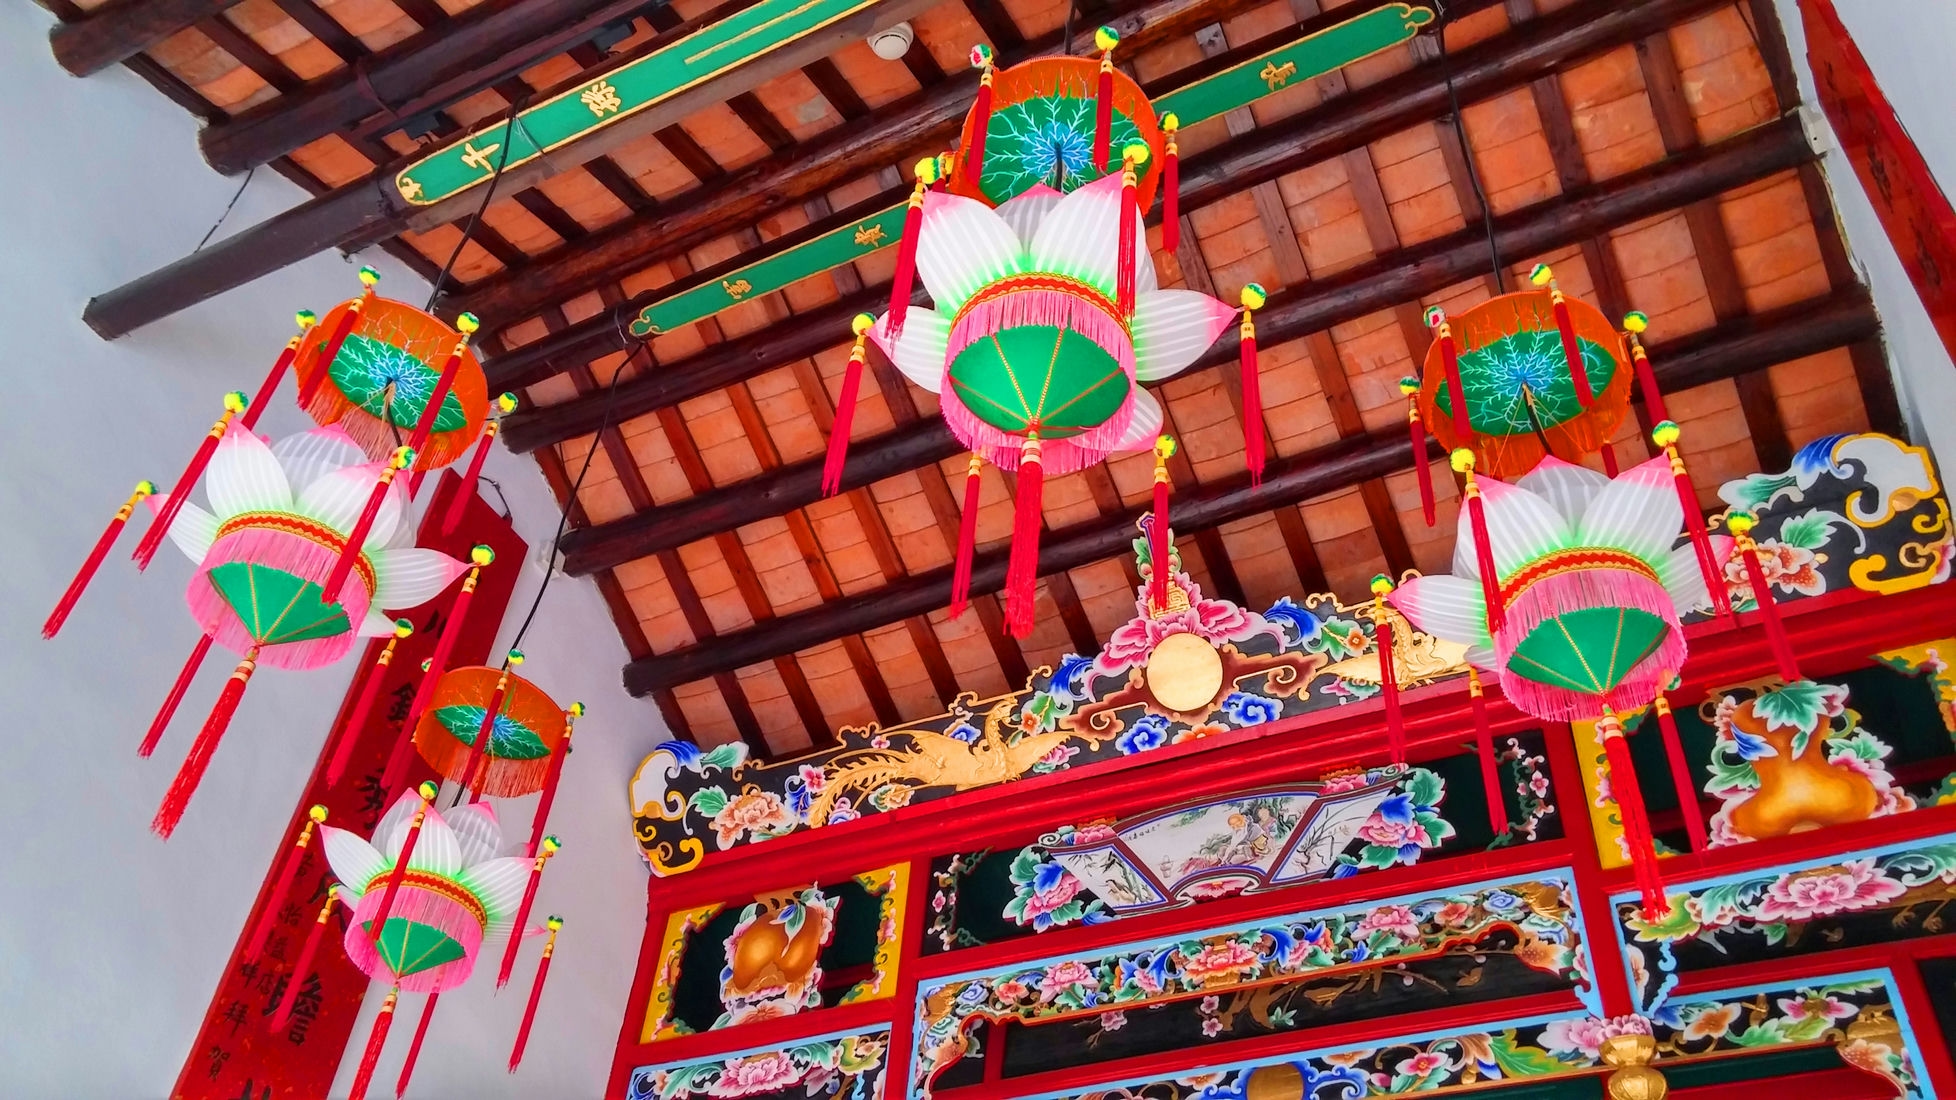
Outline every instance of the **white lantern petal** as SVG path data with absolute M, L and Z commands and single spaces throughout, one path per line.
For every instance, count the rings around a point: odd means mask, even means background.
M 534 861 L 520 856 L 495 859 L 467 868 L 458 878 L 483 904 L 493 926 L 499 924 L 506 929 L 513 919 L 527 885 L 528 876 Z
M 408 867 L 444 877 L 455 877 L 464 868 L 461 850 L 454 832 L 438 812 L 430 808 L 426 814 L 413 850 L 408 859 Z
M 1667 554 L 1682 529 L 1684 516 L 1667 455 L 1662 454 L 1620 474 L 1595 496 L 1577 525 L 1577 537 L 1583 545 L 1612 547 L 1625 550 L 1654 565 Z
M 1481 585 L 1475 580 L 1450 575 L 1433 575 L 1412 578 L 1393 591 L 1386 599 L 1421 631 L 1446 641 L 1469 646 L 1489 644 L 1485 601 Z
M 343 428 L 335 424 L 284 437 L 273 442 L 270 448 L 282 465 L 295 495 L 303 495 L 306 488 L 324 474 L 345 467 L 365 464 L 369 459 Z
M 466 564 L 442 552 L 427 548 L 412 547 L 368 551 L 378 580 L 372 603 L 379 608 L 402 609 L 416 607 L 440 593 L 468 568 Z
M 299 499 L 295 510 L 300 514 L 319 521 L 342 535 L 350 534 L 364 508 L 384 467 L 382 463 L 367 463 L 326 473 L 313 482 Z M 382 502 L 373 524 L 362 544 L 363 549 L 374 550 L 384 547 L 400 525 L 405 506 L 402 486 L 405 476 L 397 478 Z
M 994 212 L 1012 228 L 1026 251 L 1030 251 L 1031 242 L 1039 226 L 1063 197 L 1061 192 L 1043 183 L 1039 183 L 998 206 Z
M 1118 253 L 1119 218 L 1122 208 L 1122 183 L 1116 172 L 1068 194 L 1057 203 L 1035 232 L 1030 251 L 1030 264 L 1035 270 L 1060 274 L 1087 282 L 1111 298 L 1116 290 L 1115 260 Z M 1145 237 L 1137 237 L 1137 248 L 1145 248 Z
M 1547 500 L 1572 525 L 1581 518 L 1594 496 L 1610 483 L 1610 479 L 1602 473 L 1548 455 L 1532 470 L 1517 480 L 1516 485 Z
M 1547 500 L 1524 489 L 1495 479 L 1478 477 L 1495 565 L 1502 578 L 1507 578 L 1527 563 L 1547 553 L 1572 546 L 1573 526 Z M 1470 537 L 1472 523 L 1462 523 L 1463 543 Z
M 949 314 L 985 285 L 1020 270 L 1023 251 L 1017 234 L 993 210 L 977 200 L 942 192 L 931 192 L 926 194 L 917 251 L 917 270 L 937 307 Z
M 414 814 L 421 807 L 421 800 L 417 792 L 411 789 L 401 794 L 376 825 L 371 843 L 391 865 L 397 857 Z
M 395 627 L 395 622 L 382 612 L 376 603 L 369 607 L 356 632 L 357 636 L 365 638 L 387 637 L 393 634 Z
M 1130 393 L 1133 409 L 1128 428 L 1112 447 L 1116 451 L 1131 451 L 1149 448 L 1160 434 L 1164 421 L 1163 409 L 1158 400 L 1146 389 L 1135 387 Z
M 202 563 L 215 540 L 219 524 L 217 518 L 196 504 L 186 501 L 181 507 L 167 533 L 171 541 L 194 563 Z M 168 493 L 148 496 L 147 503 L 152 512 L 152 523 L 169 499 Z
M 1237 310 L 1211 296 L 1193 290 L 1137 290 L 1135 311 L 1131 324 L 1136 361 L 1136 378 L 1144 382 L 1163 379 L 1181 372 L 1209 349 L 1236 318 Z
M 1711 598 L 1694 546 L 1688 542 L 1665 555 L 1655 564 L 1661 582 L 1671 597 L 1675 608 L 1680 617 L 1695 610 L 1709 612 L 1712 608 Z M 1722 577 L 1724 565 L 1731 552 L 1733 542 L 1729 536 L 1710 536 L 1713 558 L 1718 568 L 1717 575 Z
M 350 893 L 356 898 L 373 879 L 391 866 L 390 861 L 364 839 L 349 831 L 330 826 L 322 826 L 320 830 L 323 841 L 323 850 L 333 873 L 342 885 L 342 897 Z
M 212 511 L 221 521 L 246 512 L 264 511 L 285 512 L 291 510 L 294 495 L 284 470 L 268 444 L 248 430 L 239 428 L 227 431 L 215 450 L 207 467 L 204 480 Z M 172 491 L 187 491 L 188 487 L 172 487 Z
M 487 802 L 478 802 L 451 810 L 446 818 L 460 847 L 462 860 L 465 867 L 486 863 L 499 855 L 503 841 L 501 828 L 493 809 Z
M 904 329 L 900 338 L 892 341 L 887 333 L 888 316 L 881 317 L 870 331 L 870 337 L 905 377 L 932 393 L 940 393 L 946 371 L 951 318 L 949 314 L 913 305 L 906 313 Z

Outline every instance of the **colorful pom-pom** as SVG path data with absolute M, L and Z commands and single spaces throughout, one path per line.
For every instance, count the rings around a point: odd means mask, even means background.
M 414 627 L 410 620 L 402 618 L 394 620 L 394 636 L 398 639 L 404 639 L 414 634 Z
M 1240 292 L 1239 299 L 1244 309 L 1253 310 L 1263 308 L 1267 301 L 1267 294 L 1264 288 L 1258 283 L 1252 282 L 1244 285 Z
M 1171 435 L 1163 434 L 1156 439 L 1154 450 L 1158 458 L 1165 460 L 1172 457 L 1176 452 L 1178 445 L 1175 439 Z
M 317 324 L 317 314 L 311 310 L 300 310 L 295 313 L 295 322 L 298 328 L 303 332 Z
M 370 266 L 363 265 L 358 272 L 358 277 L 363 286 L 370 288 L 375 287 L 380 280 L 379 271 Z
M 938 178 L 938 162 L 936 157 L 929 157 L 917 161 L 914 167 L 914 174 L 916 179 L 927 185 L 935 183 Z
M 1384 574 L 1374 575 L 1370 582 L 1370 590 L 1374 596 L 1384 596 L 1393 591 L 1395 586 L 1390 578 Z
M 582 717 L 586 712 L 586 706 L 581 702 L 573 702 L 568 709 L 571 716 L 576 717 Z
M 477 566 L 487 566 L 495 561 L 495 553 L 488 545 L 478 544 L 471 549 L 470 556 L 471 562 Z
M 233 391 L 226 394 L 223 399 L 223 405 L 226 410 L 234 414 L 242 414 L 248 406 L 247 396 L 242 391 Z
M 416 454 L 412 447 L 404 445 L 396 448 L 390 458 L 389 463 L 396 470 L 406 469 L 414 463 Z
M 518 407 L 519 401 L 515 394 L 506 392 L 496 398 L 495 403 L 499 411 L 505 415 L 512 412 Z
M 1472 471 L 1475 465 L 1474 451 L 1465 447 L 1453 450 L 1450 455 L 1450 465 L 1455 472 L 1464 474 Z
M 138 482 L 134 489 L 134 494 L 139 498 L 145 498 L 154 495 L 156 491 L 156 485 L 151 481 L 147 480 L 143 480 Z
M 552 931 L 559 931 L 563 927 L 564 921 L 560 916 L 552 915 L 546 919 L 546 926 Z
M 1178 115 L 1173 112 L 1167 112 L 1160 118 L 1160 128 L 1165 132 L 1172 133 L 1179 129 L 1180 124 Z
M 992 47 L 983 43 L 972 46 L 970 53 L 970 62 L 973 68 L 983 69 L 991 65 L 995 56 Z
M 1532 285 L 1539 287 L 1548 285 L 1554 278 L 1553 272 L 1550 266 L 1539 262 L 1530 269 L 1529 280 Z
M 1096 29 L 1094 39 L 1097 48 L 1104 52 L 1114 49 L 1121 40 L 1119 32 L 1110 26 L 1102 25 Z
M 417 792 L 424 801 L 433 801 L 439 793 L 439 788 L 433 781 L 424 781 L 417 786 Z
M 455 326 L 458 331 L 464 334 L 472 334 L 480 329 L 479 319 L 472 312 L 463 312 L 456 319 Z
M 1733 511 L 1726 518 L 1726 527 L 1735 536 L 1747 535 L 1755 527 L 1755 519 L 1751 513 L 1743 511 Z
M 1438 305 L 1434 305 L 1427 308 L 1424 313 L 1424 321 L 1429 328 L 1436 328 L 1445 322 L 1446 316 L 1444 309 Z
M 1397 384 L 1402 396 L 1411 396 L 1419 392 L 1421 385 L 1418 378 L 1410 376 L 1401 378 Z
M 853 334 L 859 337 L 867 333 L 875 325 L 875 319 L 870 313 L 859 313 L 852 318 L 851 326 Z
M 526 658 L 521 650 L 512 649 L 508 652 L 507 659 L 507 663 L 512 666 L 522 665 Z
M 1676 445 L 1682 432 L 1679 427 L 1674 421 L 1664 420 L 1653 426 L 1651 436 L 1654 443 L 1661 448 L 1666 448 Z
M 315 823 L 323 823 L 327 820 L 328 814 L 327 806 L 316 804 L 309 808 L 308 813 L 309 818 Z
M 1124 147 L 1122 151 L 1125 160 L 1135 165 L 1143 164 L 1148 160 L 1150 155 L 1148 147 L 1144 143 L 1134 142 Z
M 553 835 L 547 835 L 541 839 L 540 848 L 544 851 L 550 853 L 554 853 L 561 849 L 561 843 L 557 837 Z
M 1625 315 L 1623 322 L 1624 330 L 1634 334 L 1640 334 L 1646 331 L 1649 321 L 1648 316 L 1640 311 L 1633 311 Z

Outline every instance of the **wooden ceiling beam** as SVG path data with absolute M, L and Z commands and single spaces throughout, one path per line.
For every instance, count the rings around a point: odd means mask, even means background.
M 621 220 L 576 245 L 547 252 L 521 274 L 487 278 L 444 297 L 441 308 L 471 311 L 497 325 L 517 322 L 543 307 L 724 235 L 730 226 L 747 224 L 882 167 L 937 150 L 955 136 L 976 90 L 978 74 L 970 71 L 925 85 L 924 89 L 876 109 L 851 124 L 834 128 L 791 149 L 780 151 L 667 202 L 651 216 Z M 1163 39 L 1161 27 L 1182 25 L 1191 9 L 1231 10 L 1234 0 L 1121 0 L 1126 21 L 1141 23 L 1124 52 Z M 999 54 L 1002 65 L 1060 50 L 1062 34 L 1057 31 Z M 1074 48 L 1091 48 L 1091 27 L 1074 34 Z M 918 44 L 905 57 L 929 53 Z
M 944 605 L 950 591 L 950 570 L 946 567 L 894 585 L 775 619 L 763 629 L 752 628 L 721 636 L 712 643 L 631 663 L 623 673 L 627 690 L 637 694 L 670 687 L 879 626 Z M 1672 391 L 1745 374 L 1859 340 L 1878 330 L 1878 321 L 1866 293 L 1858 290 L 1720 326 L 1651 350 L 1659 382 Z M 1410 458 L 1403 430 L 1339 441 L 1325 448 L 1272 462 L 1260 487 L 1251 487 L 1246 474 L 1216 483 L 1176 500 L 1176 523 L 1181 536 L 1333 492 L 1404 469 Z M 1131 552 L 1127 523 L 1098 519 L 1055 532 L 1042 544 L 1042 569 L 1075 568 Z M 996 549 L 975 559 L 971 581 L 972 592 L 995 592 L 1003 588 L 1008 552 Z M 1429 440 L 1428 459 L 1439 457 L 1438 443 Z
M 1636 221 L 1757 180 L 1813 158 L 1798 119 L 1783 119 L 1581 191 L 1513 212 L 1495 221 L 1494 241 L 1503 256 L 1524 257 L 1543 254 L 1613 226 Z M 1295 291 L 1276 292 L 1258 318 L 1259 340 L 1273 346 L 1435 292 L 1485 271 L 1491 260 L 1488 237 L 1476 226 L 1377 258 Z M 576 573 L 642 556 L 655 548 L 677 544 L 818 500 L 822 461 L 818 457 L 710 494 L 589 529 L 565 538 L 567 568 Z M 863 485 L 958 454 L 961 447 L 940 420 L 932 420 L 854 443 L 842 476 L 844 488 Z M 1191 368 L 1204 369 L 1236 360 L 1236 349 L 1226 335 Z
M 221 13 L 195 23 L 197 30 L 283 96 L 298 90 L 303 82 L 286 66 Z
M 1184 160 L 1181 182 L 1182 208 L 1190 212 L 1292 171 L 1303 169 L 1449 111 L 1446 82 L 1451 72 L 1463 98 L 1492 95 L 1665 27 L 1714 4 L 1717 0 L 1640 0 L 1607 13 L 1581 4 L 1531 25 L 1342 98 L 1337 104 L 1305 111 Z M 514 319 L 560 295 L 542 285 L 560 277 L 564 291 L 598 285 L 649 260 L 668 246 L 623 224 L 594 233 L 574 250 L 557 253 L 574 269 L 552 277 L 535 263 L 522 275 L 480 280 L 451 303 L 483 317 Z M 782 163 L 755 177 L 756 166 L 744 169 L 712 190 L 718 196 L 688 208 L 696 212 L 661 223 L 689 247 L 776 207 L 768 195 L 797 191 L 803 175 L 776 176 L 797 166 Z M 592 318 L 553 338 L 532 344 L 487 365 L 492 376 L 533 382 L 571 357 L 591 357 L 623 348 L 617 325 L 610 318 Z M 543 419 L 591 422 L 596 413 L 567 404 L 517 413 L 504 440 L 513 446 Z M 656 383 L 668 393 L 696 395 L 726 384 L 725 371 L 677 369 Z M 729 260 L 719 271 L 745 265 L 801 239 L 790 235 L 770 244 L 768 249 Z M 650 385 L 619 396 L 647 412 L 653 393 Z M 680 288 L 669 287 L 634 298 L 634 307 L 651 303 Z M 843 332 L 849 315 L 842 314 L 824 331 Z M 881 307 L 873 296 L 864 296 L 857 312 Z M 893 157 L 905 146 L 899 141 L 880 154 Z M 633 240 L 609 243 L 614 233 L 631 233 Z M 801 166 L 818 174 L 827 169 L 812 161 Z M 732 364 L 702 360 L 702 366 L 726 368 Z M 1213 61 L 1225 61 L 1243 51 L 1235 49 Z M 698 238 L 685 236 L 696 220 Z M 735 201 L 751 190 L 751 202 Z
M 50 45 L 56 61 L 73 76 L 87 76 L 134 57 L 182 30 L 219 15 L 234 5 L 238 0 L 130 0 L 105 7 L 76 21 L 62 23 L 49 31 Z

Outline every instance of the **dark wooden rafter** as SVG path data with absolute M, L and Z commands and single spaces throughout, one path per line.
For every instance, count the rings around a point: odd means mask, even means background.
M 238 0 L 132 0 L 110 5 L 80 19 L 63 23 L 50 31 L 50 46 L 57 62 L 74 76 L 88 76 L 135 56 L 184 29 L 221 14 Z
M 194 24 L 197 30 L 282 95 L 296 91 L 303 83 L 291 70 L 223 15 L 219 13 Z
M 1504 257 L 1543 255 L 1610 227 L 1667 211 L 1793 167 L 1814 157 L 1797 119 L 1784 119 L 1708 147 L 1702 147 L 1555 200 L 1509 213 L 1495 221 L 1495 242 Z M 1445 288 L 1486 270 L 1491 261 L 1487 238 L 1478 226 L 1373 259 L 1295 292 L 1275 293 L 1258 319 L 1259 341 L 1273 346 Z M 569 566 L 574 573 L 643 555 L 649 547 L 665 545 L 803 505 L 819 497 L 820 459 L 785 467 L 768 477 L 720 488 L 713 494 L 583 531 L 565 542 Z M 958 445 L 940 422 L 928 422 L 855 443 L 842 477 L 845 489 L 958 454 Z M 1193 369 L 1206 369 L 1234 360 L 1236 351 L 1227 335 L 1206 353 Z
M 1673 391 L 1765 370 L 1773 365 L 1849 344 L 1879 329 L 1871 300 L 1859 289 L 1769 314 L 1746 317 L 1651 349 L 1660 384 Z M 681 684 L 885 624 L 946 602 L 950 580 L 947 568 L 894 585 L 777 619 L 766 627 L 726 634 L 712 643 L 635 662 L 625 670 L 625 686 L 636 695 Z M 1180 536 L 1344 489 L 1406 468 L 1411 456 L 1402 430 L 1369 435 L 1272 462 L 1260 487 L 1251 488 L 1246 475 L 1222 481 L 1176 500 L 1176 523 Z M 1043 567 L 1075 568 L 1129 552 L 1128 524 L 1098 519 L 1055 532 L 1042 546 Z M 980 555 L 973 566 L 972 591 L 993 592 L 1003 587 L 1007 554 L 1001 550 Z M 1439 457 L 1438 445 L 1429 440 L 1429 458 Z
M 1446 83 L 1450 74 L 1464 102 L 1498 93 L 1662 29 L 1715 4 L 1716 0 L 1642 0 L 1603 13 L 1581 4 L 1523 28 L 1341 98 L 1336 104 L 1304 111 L 1184 160 L 1181 184 L 1185 210 L 1192 211 L 1253 186 L 1324 161 L 1442 115 L 1450 109 Z M 575 357 L 590 357 L 622 348 L 615 323 L 596 318 L 576 326 L 557 337 L 526 346 L 488 366 L 495 377 L 531 383 Z M 726 384 L 725 374 L 682 368 L 657 383 L 662 392 L 702 393 Z M 520 413 L 517 422 L 551 419 L 567 424 L 592 414 L 568 405 Z M 717 199 L 697 209 L 702 213 L 727 212 L 714 235 L 752 215 L 748 207 L 722 205 Z M 619 395 L 621 401 L 647 412 L 650 386 Z M 483 317 L 500 315 L 481 299 L 465 296 L 456 302 Z M 642 240 L 632 247 L 630 264 L 642 263 L 652 245 Z M 624 259 L 591 273 L 599 282 L 615 276 Z M 678 288 L 666 288 L 634 299 L 634 305 L 646 304 Z M 760 256 L 746 255 L 730 261 L 716 272 L 751 262 Z M 756 184 L 792 186 L 792 178 Z M 844 331 L 846 313 L 829 331 Z M 595 243 L 614 230 L 605 230 L 591 237 Z M 724 190 L 737 191 L 741 185 L 730 181 Z
M 276 6 L 328 49 L 344 63 L 352 63 L 371 53 L 364 44 L 336 20 L 326 13 L 311 0 L 274 0 Z

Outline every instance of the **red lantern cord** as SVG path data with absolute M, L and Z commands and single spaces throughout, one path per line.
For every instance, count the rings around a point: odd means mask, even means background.
M 472 567 L 464 579 L 435 648 L 425 668 L 406 717 L 401 726 L 383 772 L 381 783 L 383 791 L 392 791 L 401 781 L 409 759 L 409 747 L 422 714 L 432 701 L 435 687 L 443 672 L 465 619 L 482 569 L 494 561 L 494 552 L 487 545 L 478 545 L 471 549 Z
M 146 480 L 138 483 L 132 493 L 107 525 L 43 626 L 42 637 L 51 639 L 56 636 L 138 505 L 156 491 L 153 483 Z
M 1153 483 L 1152 517 L 1149 531 L 1150 575 L 1149 605 L 1151 610 L 1165 610 L 1168 602 L 1168 579 L 1173 570 L 1169 515 L 1170 478 L 1166 460 L 1175 453 L 1176 444 L 1173 438 L 1165 434 L 1158 437 L 1154 449 L 1156 460 Z
M 1474 471 L 1475 459 L 1471 449 L 1461 447 L 1452 451 L 1451 464 L 1456 472 L 1462 474 L 1464 479 L 1463 496 L 1466 502 L 1474 546 L 1477 569 L 1480 574 L 1490 636 L 1499 634 L 1505 624 L 1504 602 L 1501 592 L 1497 564 L 1492 551 L 1484 504 Z
M 480 780 L 478 773 L 487 755 L 490 742 L 494 734 L 496 721 L 506 700 L 511 665 L 521 665 L 523 657 L 520 651 L 511 650 L 483 711 L 483 717 L 471 745 L 461 777 L 462 784 L 471 791 L 471 803 L 480 799 L 476 793 Z
M 1406 760 L 1406 739 L 1398 691 L 1396 660 L 1394 653 L 1392 625 L 1385 607 L 1385 598 L 1394 588 L 1392 581 L 1383 574 L 1372 578 L 1371 588 L 1374 598 L 1372 613 L 1375 629 L 1375 646 L 1379 661 L 1381 694 L 1385 712 L 1389 751 L 1393 764 L 1404 764 Z
M 396 620 L 394 636 L 389 638 L 363 682 L 355 704 L 336 733 L 334 750 L 325 775 L 327 789 L 336 786 L 343 774 L 375 703 L 386 671 L 390 666 L 398 641 L 413 634 L 412 625 L 406 619 Z
M 547 920 L 548 937 L 544 946 L 523 1019 L 520 1025 L 512 1051 L 508 1067 L 509 1072 L 515 1073 L 521 1062 L 548 973 L 556 939 L 563 923 L 560 917 L 552 916 Z
M 1121 173 L 1122 193 L 1118 209 L 1119 220 L 1117 238 L 1116 275 L 1116 311 L 1123 320 L 1132 319 L 1135 306 L 1137 271 L 1136 239 L 1141 213 L 1138 208 L 1136 165 L 1146 159 L 1148 147 L 1138 142 L 1124 149 Z
M 981 69 L 981 81 L 972 111 L 971 138 L 963 160 L 964 175 L 974 189 L 980 185 L 988 129 L 993 104 L 994 56 L 992 48 L 984 43 L 973 47 L 970 57 L 973 67 Z
M 1179 206 L 1179 159 L 1177 135 L 1180 120 L 1172 111 L 1161 118 L 1161 128 L 1165 145 L 1163 171 L 1164 202 L 1163 225 L 1163 247 L 1170 253 L 1177 252 L 1180 243 Z
M 526 855 L 534 856 L 544 838 L 544 833 L 570 746 L 576 720 L 585 713 L 584 703 L 574 702 L 566 711 L 563 737 L 553 751 L 552 758 L 547 770 L 539 802 L 534 812 L 531 837 L 526 848 Z
M 1417 378 L 1407 377 L 1399 381 L 1400 392 L 1407 397 L 1408 409 L 1407 413 L 1413 460 L 1421 502 L 1424 522 L 1429 528 L 1436 524 L 1436 500 L 1427 453 L 1426 436 L 1417 401 L 1420 385 Z
M 183 474 L 174 485 L 132 554 L 132 560 L 137 562 L 139 570 L 145 570 L 153 558 L 169 528 L 185 504 L 232 420 L 246 409 L 245 398 L 241 392 L 231 392 L 224 396 L 224 411 L 195 451 Z
M 1457 447 L 1471 448 L 1473 434 L 1458 363 L 1458 347 L 1442 309 L 1436 305 L 1426 310 L 1427 323 L 1436 330 L 1436 341 L 1439 345 L 1451 407 L 1450 411 Z
M 369 926 L 370 940 L 378 947 L 393 906 L 398 889 L 404 881 L 431 802 L 439 791 L 434 783 L 424 781 L 417 790 L 422 801 L 413 818 L 393 867 L 383 888 L 380 905 Z
M 1652 421 L 1665 421 L 1669 419 L 1663 396 L 1646 353 L 1641 344 L 1640 336 L 1648 327 L 1648 318 L 1643 313 L 1634 311 L 1626 315 L 1624 322 L 1626 339 L 1646 411 Z
M 851 321 L 855 337 L 831 427 L 822 480 L 822 494 L 829 496 L 839 492 L 853 425 L 853 418 L 867 355 L 866 344 L 867 334 L 874 324 L 874 318 L 867 314 L 859 314 Z
M 306 332 L 317 324 L 317 315 L 309 310 L 300 310 L 295 315 L 295 320 L 300 332 L 291 338 L 275 362 L 239 420 L 240 425 L 249 430 L 255 427 L 258 418 L 269 404 L 284 376 L 296 357 Z
M 545 836 L 540 848 L 534 855 L 532 869 L 510 933 L 496 983 L 498 989 L 504 987 L 510 979 L 519 950 L 523 932 L 537 893 L 545 864 L 559 850 L 560 845 L 555 837 Z
M 348 303 L 338 322 L 317 356 L 313 374 L 300 389 L 298 404 L 303 408 L 309 406 L 330 375 L 331 368 L 344 342 L 359 320 L 365 304 L 373 295 L 379 276 L 371 267 L 362 267 L 359 277 L 364 286 L 362 295 Z
M 1531 282 L 1538 287 L 1546 285 L 1549 290 L 1552 310 L 1571 383 L 1579 408 L 1587 410 L 1594 402 L 1594 393 L 1587 374 L 1581 347 L 1567 303 L 1548 265 L 1538 264 L 1531 273 Z M 1598 450 L 1608 477 L 1615 478 L 1619 471 L 1612 445 L 1605 441 Z
M 1476 732 L 1476 752 L 1479 760 L 1491 828 L 1496 839 L 1505 836 L 1510 830 L 1504 791 L 1500 780 L 1497 756 L 1484 701 L 1484 690 L 1477 670 L 1469 667 L 1469 691 Z
M 460 485 L 449 501 L 443 515 L 441 533 L 445 536 L 453 532 L 460 522 L 469 502 L 474 499 L 481 472 L 493 443 L 500 430 L 500 417 L 492 419 L 485 425 Z M 515 409 L 517 402 L 513 394 L 505 393 L 498 398 L 496 404 L 498 410 L 503 416 Z M 412 499 L 418 491 L 421 470 L 410 479 L 409 495 Z
M 152 754 L 170 723 L 184 695 L 193 681 L 212 645 L 213 639 L 209 634 L 201 635 L 165 699 L 138 749 L 138 756 L 146 758 Z
M 283 994 L 270 1022 L 270 1028 L 275 1033 L 286 1026 L 294 1009 L 300 990 L 316 956 L 331 918 L 339 887 L 335 884 L 328 887 L 325 899 L 308 934 L 293 968 L 288 974 Z
M 262 953 L 300 867 L 304 862 L 314 829 L 327 818 L 327 809 L 321 805 L 313 805 L 308 812 L 308 817 L 292 848 L 283 861 L 272 893 L 245 950 L 245 962 L 256 962 Z
M 1113 52 L 1120 39 L 1119 33 L 1109 26 L 1101 26 L 1095 32 L 1095 44 L 1102 52 L 1098 72 L 1096 92 L 1094 141 L 1092 146 L 1093 168 L 1096 173 L 1108 170 L 1111 151 L 1111 130 L 1113 110 Z
M 151 829 L 160 837 L 167 839 L 179 822 L 227 728 L 255 670 L 258 647 L 254 645 L 233 671 L 152 821 Z
M 907 208 L 893 279 L 890 305 L 885 323 L 887 337 L 893 342 L 901 337 L 913 289 L 925 194 L 928 187 L 937 177 L 937 162 L 935 158 L 925 158 L 915 164 L 915 183 Z
M 410 1082 L 422 1046 L 432 1018 L 438 1005 L 440 990 L 436 989 L 429 994 L 418 1022 L 396 1083 L 396 1094 L 397 1100 L 404 1096 Z
M 399 991 L 397 987 L 390 990 L 376 1018 L 349 1094 L 349 1100 L 365 1100 L 369 1088 L 387 1037 L 398 1001 Z
M 1005 625 L 1013 637 L 1022 639 L 1029 635 L 1034 622 L 1040 536 L 1043 524 L 1043 478 L 1038 435 L 1036 430 L 1027 433 L 1017 474 L 1014 528 L 1007 573 Z
M 1750 513 L 1735 511 L 1726 517 L 1727 528 L 1734 539 L 1734 550 L 1741 558 L 1777 668 L 1782 680 L 1789 683 L 1803 679 L 1779 614 L 1771 588 L 1758 559 L 1758 546 L 1751 536 L 1756 521 Z
M 377 480 L 358 518 L 342 544 L 340 553 L 322 588 L 322 603 L 336 603 L 355 562 L 363 552 L 364 544 L 391 489 L 392 484 L 399 472 L 414 463 L 416 452 L 410 446 L 397 447 Z
M 1253 313 L 1267 303 L 1267 297 L 1262 285 L 1253 282 L 1245 285 L 1240 293 L 1243 317 L 1239 327 L 1239 347 L 1240 373 L 1244 412 L 1245 459 L 1253 487 L 1260 485 L 1266 463 L 1266 439 L 1260 393 L 1260 373 Z
M 1660 690 L 1651 705 L 1659 725 L 1682 816 L 1694 851 L 1705 851 L 1709 845 L 1705 822 L 1699 809 L 1698 796 L 1692 780 L 1693 772 L 1685 755 L 1669 702 L 1664 692 Z
M 961 617 L 968 605 L 969 591 L 975 551 L 976 530 L 981 487 L 982 457 L 974 452 L 969 459 L 953 574 L 949 614 L 954 619 Z
M 1629 747 L 1619 719 L 1606 707 L 1595 728 L 1605 748 L 1612 796 L 1618 807 L 1624 824 L 1624 836 L 1640 893 L 1643 912 L 1646 920 L 1660 919 L 1670 912 L 1657 862 L 1654 842 Z

